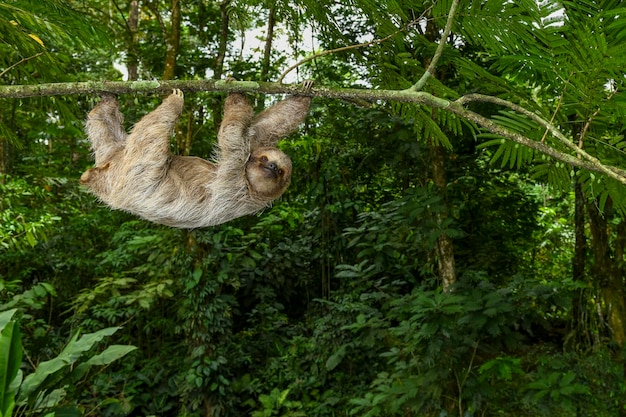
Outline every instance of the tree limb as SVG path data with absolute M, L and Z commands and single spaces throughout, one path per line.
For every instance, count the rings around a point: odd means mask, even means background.
M 307 95 L 353 101 L 393 101 L 419 104 L 448 111 L 489 131 L 510 140 L 538 151 L 566 164 L 587 170 L 603 173 L 626 186 L 626 170 L 602 164 L 599 160 L 580 149 L 555 127 L 541 117 L 522 107 L 510 102 L 494 97 L 477 94 L 466 95 L 452 102 L 422 91 L 398 90 L 334 89 L 317 86 L 306 93 Z M 170 93 L 175 87 L 187 92 L 215 91 L 260 92 L 270 94 L 302 94 L 300 85 L 288 85 L 268 82 L 238 81 L 229 82 L 212 80 L 168 80 L 170 81 L 100 82 L 58 83 L 33 85 L 0 85 L 0 98 L 23 98 L 45 96 L 87 94 L 92 95 L 104 93 L 122 94 L 135 93 Z M 555 138 L 568 147 L 581 158 L 558 150 L 544 143 L 531 139 L 498 124 L 494 121 L 466 108 L 465 104 L 477 101 L 486 102 L 505 106 L 525 115 L 542 127 L 547 128 Z
M 48 51 L 43 51 L 34 55 L 24 58 L 5 69 L 4 71 L 0 72 L 0 78 L 10 71 L 14 68 L 22 64 L 27 61 L 38 57 L 46 53 Z
M 600 171 L 613 178 L 618 179 L 613 175 L 624 175 L 622 170 L 615 171 L 605 166 L 596 158 L 589 154 L 562 133 L 552 124 L 538 115 L 514 103 L 495 97 L 478 94 L 469 94 L 457 100 L 458 104 L 462 105 L 468 102 L 475 101 L 480 101 L 505 106 L 527 117 L 543 127 L 564 145 L 569 148 L 581 158 L 587 161 L 591 164 L 600 168 Z M 535 143 L 540 143 L 542 142 L 531 141 Z
M 447 21 L 442 35 L 434 55 L 428 67 L 418 82 L 408 89 L 411 91 L 419 91 L 423 88 L 427 81 L 434 73 L 437 63 L 441 56 L 448 37 L 451 31 L 452 26 L 459 3 L 459 0 L 453 0 L 452 4 L 449 11 Z
M 335 49 L 322 51 L 309 56 L 297 62 L 285 70 L 278 78 L 277 82 L 282 83 L 286 75 L 294 69 L 310 61 L 321 57 L 327 55 L 345 51 L 348 50 L 360 48 L 383 43 L 400 33 L 408 30 L 417 24 L 432 7 L 430 6 L 418 17 L 410 22 L 402 28 L 382 38 L 373 40 L 369 42 L 341 47 Z

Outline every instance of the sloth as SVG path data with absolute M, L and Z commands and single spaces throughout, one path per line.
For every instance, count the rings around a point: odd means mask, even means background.
M 183 93 L 175 88 L 173 93 L 163 100 L 162 104 L 141 119 L 128 134 L 122 126 L 123 120 L 116 98 L 106 94 L 88 115 L 86 129 L 95 158 L 95 166 L 82 174 L 80 182 L 109 207 L 129 212 L 149 221 L 173 227 L 191 229 L 217 225 L 239 217 L 260 212 L 283 194 L 290 182 L 292 171 L 291 158 L 275 147 L 280 139 L 295 131 L 308 112 L 312 97 L 305 95 L 293 95 L 256 115 L 243 93 L 230 93 L 225 100 L 223 120 L 219 129 L 215 161 L 211 162 L 198 157 L 173 155 L 170 151 L 170 138 L 184 103 Z M 313 85 L 308 81 L 303 84 L 302 93 L 307 94 Z

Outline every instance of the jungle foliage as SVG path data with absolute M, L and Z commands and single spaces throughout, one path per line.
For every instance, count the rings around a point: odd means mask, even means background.
M 280 144 L 293 160 L 294 174 L 289 191 L 269 210 L 213 228 L 185 231 L 152 224 L 104 207 L 80 186 L 77 178 L 93 163 L 83 129 L 84 117 L 99 97 L 78 95 L 0 100 L 0 336 L 0 417 L 46 415 L 153 416 L 626 416 L 624 368 L 626 333 L 626 294 L 624 290 L 626 234 L 624 185 L 602 174 L 568 166 L 541 153 L 487 133 L 449 113 L 408 103 L 359 103 L 317 98 L 300 132 Z M 370 41 L 369 45 L 320 56 L 291 72 L 289 83 L 309 78 L 326 87 L 405 89 L 417 82 L 433 55 L 453 1 L 363 0 L 342 4 L 325 0 L 280 1 L 0 0 L 0 85 L 100 80 L 236 78 L 242 80 L 275 80 L 289 65 L 316 52 Z M 626 9 L 619 0 L 547 1 L 463 1 L 435 75 L 424 90 L 451 99 L 476 92 L 511 101 L 550 121 L 574 144 L 607 165 L 625 169 Z M 211 158 L 224 97 L 221 93 L 186 93 L 185 109 L 172 141 L 173 152 Z M 521 134 L 566 153 L 573 151 L 525 116 L 487 101 L 468 103 L 468 107 Z M 162 97 L 130 94 L 119 97 L 128 126 L 157 105 Z M 256 95 L 257 110 L 276 98 Z

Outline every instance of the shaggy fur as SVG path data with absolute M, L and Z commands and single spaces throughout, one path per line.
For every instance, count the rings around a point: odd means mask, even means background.
M 276 147 L 277 141 L 295 130 L 307 114 L 311 101 L 308 96 L 291 96 L 256 116 L 244 95 L 239 93 L 230 93 L 225 102 L 224 116 L 218 135 L 217 163 L 213 163 L 200 158 L 171 155 L 170 140 L 175 124 L 183 108 L 183 92 L 175 90 L 159 107 L 141 119 L 128 135 L 122 128 L 123 117 L 113 96 L 105 96 L 88 115 L 86 128 L 95 156 L 95 167 L 82 174 L 81 182 L 110 207 L 127 211 L 153 222 L 179 228 L 198 228 L 220 224 L 242 216 L 255 213 L 267 207 L 286 190 L 291 178 L 292 167 L 290 158 Z M 308 81 L 303 87 L 306 92 L 312 87 Z

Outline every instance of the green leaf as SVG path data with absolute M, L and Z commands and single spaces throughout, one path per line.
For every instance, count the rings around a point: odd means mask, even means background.
M 2 332 L 5 326 L 11 321 L 13 316 L 17 310 L 18 309 L 12 309 L 0 313 L 0 332 Z
M 563 375 L 559 385 L 562 387 L 564 387 L 571 384 L 571 383 L 574 379 L 576 375 L 572 372 L 570 371 Z
M 346 352 L 346 347 L 347 346 L 343 345 L 332 355 L 327 359 L 325 366 L 328 371 L 331 371 L 339 365 L 342 361 L 345 356 Z
M 124 356 L 130 352 L 137 349 L 135 346 L 125 345 L 111 345 L 104 351 L 92 357 L 85 362 L 75 366 L 71 374 L 71 381 L 77 381 L 84 377 L 88 370 L 93 366 L 104 366 Z
M 98 342 L 104 338 L 111 335 L 117 331 L 120 327 L 111 327 L 92 333 L 83 335 L 79 340 L 77 333 L 59 355 L 51 360 L 40 363 L 35 372 L 27 376 L 22 385 L 19 395 L 19 402 L 26 401 L 29 396 L 42 386 L 48 377 L 58 373 L 67 367 L 74 364 L 80 357 L 85 352 L 92 348 Z
M 22 358 L 22 352 L 21 339 L 19 327 L 15 321 L 10 321 L 17 309 L 13 309 L 0 314 L 0 411 L 0 415 L 5 416 L 11 416 L 15 402 L 15 397 L 16 391 L 15 382 L 18 377 L 21 379 L 21 375 L 18 376 Z
M 277 404 L 278 406 L 282 406 L 284 403 L 290 391 L 290 389 L 287 389 L 281 392 L 280 393 L 277 399 Z
M 116 360 L 120 358 L 137 349 L 137 347 L 128 345 L 111 345 L 102 352 L 92 357 L 84 363 L 91 366 L 102 366 L 107 365 Z
M 530 383 L 529 382 L 526 386 L 527 389 L 544 390 L 549 390 L 550 386 L 545 380 L 541 380 L 537 381 L 534 381 Z
M 63 388 L 56 388 L 39 400 L 37 401 L 36 408 L 50 409 L 56 406 L 66 397 L 67 391 Z
M 110 336 L 120 329 L 120 327 L 109 327 L 111 328 L 106 328 L 93 333 L 85 334 L 76 341 L 75 342 L 71 341 L 63 350 L 59 356 L 63 356 L 68 358 L 73 363 L 79 358 L 81 354 L 89 350 L 97 343 L 106 337 Z
M 37 241 L 32 231 L 27 231 L 26 233 L 26 237 L 27 241 L 31 247 L 32 247 L 36 246 L 37 242 Z
M 273 397 L 269 395 L 263 395 L 263 394 L 259 396 L 259 401 L 262 405 L 264 409 L 273 409 L 274 401 Z
M 67 406 L 61 406 L 63 407 L 58 407 L 54 409 L 54 413 L 49 413 L 56 417 L 80 417 L 85 414 L 79 409 L 75 407 Z M 100 406 L 106 405 L 106 400 L 102 402 L 101 401 Z

